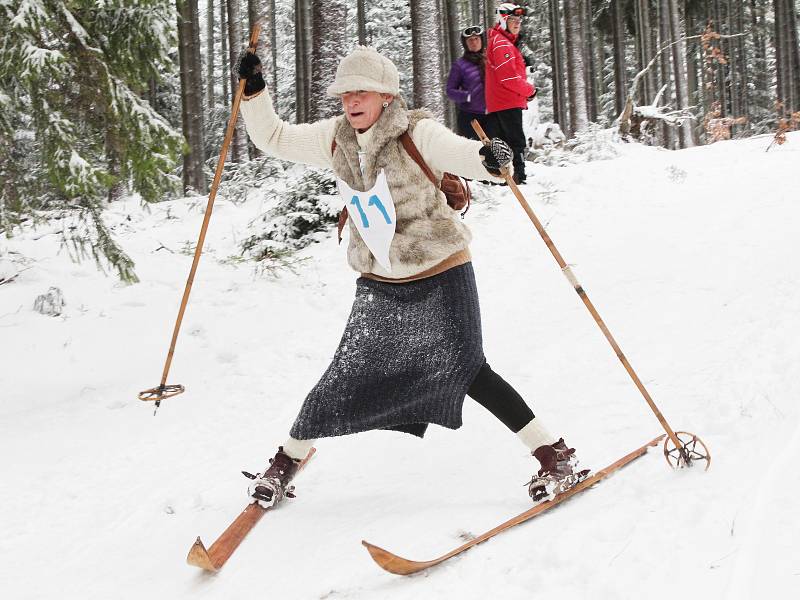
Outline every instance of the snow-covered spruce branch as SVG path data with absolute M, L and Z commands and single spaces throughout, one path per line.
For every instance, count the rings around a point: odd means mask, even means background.
M 690 36 L 685 36 L 660 48 L 644 68 L 635 75 L 629 87 L 624 108 L 618 119 L 618 128 L 621 135 L 626 136 L 630 132 L 632 116 L 636 113 L 643 118 L 663 120 L 671 125 L 676 125 L 688 119 L 694 118 L 689 108 L 668 112 L 668 107 L 661 107 L 666 110 L 657 110 L 655 107 L 666 86 L 658 93 L 652 105 L 644 108 L 635 106 L 639 84 L 645 74 L 651 69 L 663 52 L 669 50 L 672 46 L 689 40 L 703 38 L 707 33 Z M 749 35 L 748 32 L 728 35 L 716 34 L 720 39 L 727 39 Z M 671 114 L 678 113 L 671 119 L 665 118 L 666 114 Z
M 61 12 L 56 14 L 56 18 L 62 25 L 67 34 L 77 45 L 81 54 L 93 68 L 93 72 L 104 84 L 107 92 L 105 109 L 120 122 L 129 125 L 123 128 L 131 151 L 119 158 L 130 164 L 129 173 L 137 190 L 145 200 L 152 201 L 159 198 L 165 187 L 173 189 L 176 185 L 175 177 L 170 174 L 173 166 L 174 156 L 178 155 L 183 145 L 183 136 L 172 128 L 165 118 L 156 112 L 148 103 L 141 100 L 122 79 L 113 73 L 106 61 L 103 49 L 90 44 L 88 33 L 63 3 Z M 166 46 L 165 32 L 161 31 L 157 37 L 161 45 Z
M 115 241 L 111 232 L 103 220 L 102 211 L 90 198 L 79 201 L 81 210 L 77 217 L 77 222 L 70 224 L 65 223 L 60 233 L 62 246 L 69 252 L 70 256 L 75 262 L 79 262 L 81 258 L 93 258 L 98 269 L 105 272 L 104 261 L 116 270 L 120 280 L 126 283 L 135 283 L 139 281 L 134 269 L 134 262 Z

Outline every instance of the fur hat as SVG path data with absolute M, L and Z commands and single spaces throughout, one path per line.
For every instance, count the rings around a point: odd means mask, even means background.
M 350 54 L 342 59 L 338 65 L 334 82 L 329 86 L 327 91 L 329 95 L 337 97 L 346 92 L 360 90 L 392 94 L 397 97 L 400 93 L 399 84 L 399 73 L 393 62 L 371 47 L 357 46 Z

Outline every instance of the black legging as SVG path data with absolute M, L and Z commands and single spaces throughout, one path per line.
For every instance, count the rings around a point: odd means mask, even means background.
M 489 364 L 485 362 L 470 386 L 467 394 L 488 410 L 509 428 L 512 432 L 517 433 L 535 417 L 530 408 L 512 386 L 492 370 Z
M 479 139 L 471 124 L 473 119 L 477 120 L 485 132 L 489 129 L 488 122 L 488 115 L 477 114 L 467 112 L 457 109 L 457 133 L 461 136 L 476 140 Z

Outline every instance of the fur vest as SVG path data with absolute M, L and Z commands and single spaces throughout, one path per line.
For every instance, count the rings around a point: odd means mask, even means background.
M 471 239 L 469 229 L 462 223 L 458 213 L 449 207 L 443 193 L 431 183 L 422 170 L 404 150 L 398 137 L 405 131 L 412 132 L 417 122 L 432 116 L 424 110 L 409 111 L 399 97 L 387 107 L 373 127 L 374 131 L 366 148 L 360 149 L 354 130 L 344 116 L 338 117 L 335 132 L 336 148 L 332 158 L 332 164 L 335 174 L 355 190 L 366 191 L 372 187 L 380 170 L 384 170 L 396 209 L 396 230 L 389 252 L 392 269 L 389 273 L 376 262 L 350 218 L 349 229 L 348 262 L 355 271 L 374 274 L 388 278 L 406 278 L 427 270 L 459 251 L 466 249 Z M 358 155 L 359 149 L 365 152 L 364 177 L 361 172 Z M 432 169 L 437 179 L 441 179 L 442 173 Z

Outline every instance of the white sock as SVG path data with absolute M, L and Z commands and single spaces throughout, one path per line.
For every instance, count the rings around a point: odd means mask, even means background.
M 308 453 L 316 441 L 315 439 L 304 440 L 300 440 L 290 437 L 283 443 L 283 451 L 292 458 L 301 460 L 305 459 Z
M 550 445 L 558 441 L 541 423 L 541 419 L 533 418 L 526 426 L 516 433 L 520 440 L 532 451 L 544 445 Z

